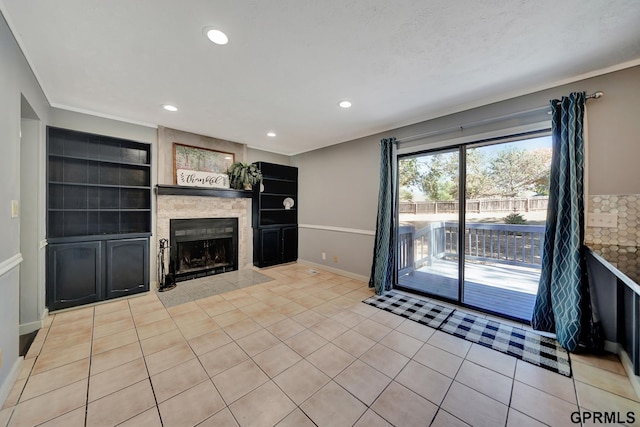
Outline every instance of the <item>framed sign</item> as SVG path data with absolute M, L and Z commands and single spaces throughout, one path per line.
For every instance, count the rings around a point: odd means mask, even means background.
M 177 185 L 204 187 L 229 188 L 229 181 L 225 171 L 234 163 L 234 154 L 222 152 L 204 148 L 174 143 L 174 180 Z

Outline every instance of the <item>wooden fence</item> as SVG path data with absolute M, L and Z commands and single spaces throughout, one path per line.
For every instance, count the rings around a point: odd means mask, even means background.
M 524 198 L 505 198 L 466 200 L 466 211 L 475 213 L 494 212 L 525 212 L 546 210 L 548 203 L 548 196 L 540 196 L 542 197 Z M 435 201 L 407 202 L 401 201 L 399 204 L 399 213 L 414 214 L 433 214 L 456 213 L 459 211 L 459 201 Z

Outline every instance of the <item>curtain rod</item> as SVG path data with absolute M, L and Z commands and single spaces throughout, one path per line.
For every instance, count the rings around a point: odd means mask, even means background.
M 415 140 L 454 132 L 455 131 L 462 131 L 468 128 L 475 127 L 521 116 L 550 109 L 548 105 L 544 106 L 522 111 L 511 113 L 504 115 L 481 120 L 463 125 L 446 128 L 402 138 L 396 139 L 396 143 L 409 142 Z M 599 99 L 604 95 L 604 91 L 597 91 L 589 95 L 586 95 L 585 99 Z
M 597 91 L 592 94 L 588 95 L 586 95 L 586 99 L 597 99 L 601 98 L 604 94 L 604 92 L 602 91 Z

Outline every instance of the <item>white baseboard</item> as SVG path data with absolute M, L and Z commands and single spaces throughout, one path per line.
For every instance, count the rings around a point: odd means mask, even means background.
M 604 350 L 611 353 L 618 354 L 619 354 L 620 349 L 620 345 L 618 343 L 605 340 L 604 345 Z
M 318 268 L 324 270 L 337 274 L 353 279 L 361 281 L 368 282 L 369 281 L 369 277 L 347 271 L 331 267 L 321 264 L 316 263 L 302 259 L 298 259 L 297 261 L 299 264 L 303 264 Z
M 9 374 L 5 380 L 0 387 L 0 409 L 3 406 L 21 370 L 24 358 L 21 355 L 15 362 Z
M 38 330 L 42 328 L 43 327 L 43 323 L 42 319 L 37 321 L 19 325 L 19 335 L 25 335 Z
M 633 364 L 626 352 L 620 344 L 614 342 L 606 341 L 604 346 L 605 350 L 614 353 L 618 355 L 637 396 L 640 397 L 640 377 L 636 376 L 633 369 Z
M 40 320 L 33 322 L 22 324 L 19 325 L 19 335 L 25 335 L 40 329 L 44 327 L 44 321 L 48 316 L 49 312 L 48 308 L 45 308 L 42 315 Z

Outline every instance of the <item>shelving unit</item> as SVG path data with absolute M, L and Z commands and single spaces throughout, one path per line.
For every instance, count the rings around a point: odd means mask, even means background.
M 298 170 L 294 167 L 264 162 L 256 162 L 263 175 L 262 186 L 254 186 L 253 216 L 254 242 L 254 265 L 261 267 L 296 261 L 298 252 L 298 196 Z M 283 203 L 286 198 L 291 198 L 295 204 L 287 209 Z
M 47 279 L 47 298 L 50 310 L 64 308 L 121 295 L 148 290 L 148 265 L 149 237 L 151 233 L 151 148 L 149 144 L 58 128 L 49 127 L 47 138 L 47 234 L 49 245 L 49 255 Z M 76 269 L 82 277 L 68 273 L 67 269 Z M 123 268 L 112 268 L 116 265 Z

